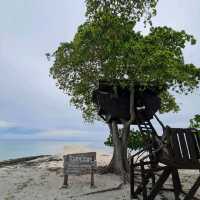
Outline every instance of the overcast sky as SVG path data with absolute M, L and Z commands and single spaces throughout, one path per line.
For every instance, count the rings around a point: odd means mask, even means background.
M 84 0 L 0 0 L 0 139 L 15 138 L 42 138 L 59 139 L 61 138 L 102 140 L 103 141 L 108 131 L 105 124 L 97 122 L 90 124 L 84 123 L 80 112 L 74 109 L 69 103 L 69 97 L 65 96 L 55 85 L 55 81 L 49 76 L 49 69 L 52 64 L 46 60 L 45 52 L 52 52 L 56 49 L 60 42 L 69 41 L 73 39 L 79 25 L 84 22 L 85 5 Z M 200 4 L 199 0 L 160 0 L 158 7 L 158 15 L 153 19 L 154 25 L 165 25 L 170 26 L 178 30 L 185 30 L 196 37 L 197 41 L 197 46 L 188 46 L 184 52 L 186 62 L 200 66 L 200 28 L 199 24 L 200 16 Z M 195 114 L 200 113 L 200 91 L 198 90 L 195 94 L 188 96 L 177 96 L 177 100 L 183 110 L 177 114 L 166 114 L 160 117 L 165 123 L 175 127 L 188 126 L 188 121 Z M 140 25 L 137 30 L 143 30 Z

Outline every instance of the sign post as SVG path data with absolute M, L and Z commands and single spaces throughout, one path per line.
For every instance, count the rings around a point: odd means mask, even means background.
M 78 175 L 78 176 L 89 173 L 91 174 L 91 187 L 94 187 L 94 170 L 96 167 L 96 152 L 87 152 L 89 153 L 85 153 L 69 154 L 64 156 L 64 181 L 63 186 L 66 187 L 68 186 L 68 175 Z

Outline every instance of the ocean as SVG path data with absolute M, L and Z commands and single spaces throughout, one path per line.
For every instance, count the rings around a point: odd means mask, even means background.
M 73 144 L 77 145 L 86 146 L 93 149 L 106 149 L 105 144 L 104 146 L 103 141 L 99 142 L 93 141 L 89 142 L 81 141 L 75 142 L 77 141 L 59 141 L 39 140 L 0 140 L 0 160 L 6 160 L 15 158 L 32 156 L 41 155 L 46 155 L 59 153 L 64 151 L 64 146 L 69 145 L 73 145 Z

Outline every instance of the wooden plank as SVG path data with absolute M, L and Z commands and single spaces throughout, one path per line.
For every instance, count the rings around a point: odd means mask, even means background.
M 64 170 L 80 170 L 80 167 L 69 167 L 71 168 L 67 168 Z
M 182 151 L 183 155 L 183 159 L 190 159 L 190 153 L 187 148 L 188 145 L 187 140 L 185 140 L 184 132 L 183 132 L 179 130 L 178 134 L 180 141 Z
M 80 168 L 75 168 L 77 169 L 69 168 L 71 169 L 67 169 L 65 170 L 65 174 L 75 173 L 74 172 L 80 173 Z
M 172 161 L 173 161 L 174 157 L 174 152 L 172 140 L 171 136 L 173 133 L 172 129 L 168 126 L 167 125 L 164 131 L 165 138 L 167 143 L 167 149 L 169 152 L 169 154 L 167 158 L 168 159 Z
M 179 141 L 178 138 L 177 130 L 175 129 L 170 130 L 172 131 L 170 137 L 170 145 L 173 153 L 173 157 L 177 160 L 178 160 L 182 159 L 183 155 L 182 149 L 181 148 L 181 144 L 179 143 L 180 139 Z
M 165 169 L 164 171 L 154 186 L 149 196 L 148 195 L 148 200 L 154 200 L 154 199 L 161 189 L 165 181 L 166 181 L 170 174 L 171 170 L 169 169 Z
M 186 135 L 187 140 L 189 148 L 190 154 L 191 159 L 197 159 L 198 157 L 198 152 L 195 140 L 195 137 L 193 133 L 192 133 L 188 130 L 185 135 Z
M 194 133 L 194 134 L 196 145 L 198 152 L 198 160 L 200 157 L 200 137 L 199 133 Z
M 178 170 L 174 168 L 173 170 L 172 168 L 172 178 L 174 189 L 175 200 L 179 200 L 179 196 L 182 190 L 180 179 L 179 175 Z
M 97 163 L 79 163 L 75 164 L 71 163 L 67 163 L 65 166 L 66 168 L 75 167 L 80 167 L 85 168 L 83 167 L 88 167 L 88 164 L 90 166 L 94 166 L 95 168 L 96 164 Z
M 80 176 L 81 174 L 77 172 L 71 172 L 67 174 L 75 176 Z M 65 174 L 64 176 L 66 176 Z
M 193 199 L 194 196 L 196 192 L 200 186 L 200 175 L 194 184 L 189 192 L 184 199 L 185 200 L 189 200 Z
M 74 163 L 87 163 L 92 162 L 92 158 L 88 157 L 76 156 L 70 156 L 69 158 L 69 162 Z
M 67 158 L 72 156 L 75 157 L 93 157 L 94 155 L 94 160 L 96 160 L 96 152 L 89 152 L 85 153 L 78 153 L 65 155 L 62 157 Z

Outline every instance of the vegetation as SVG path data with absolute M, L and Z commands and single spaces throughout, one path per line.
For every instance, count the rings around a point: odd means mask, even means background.
M 128 143 L 127 148 L 131 150 L 130 151 L 142 149 L 140 148 L 144 147 L 144 139 L 141 135 L 140 131 L 132 129 L 132 131 L 131 129 L 129 135 L 128 139 Z M 104 143 L 106 146 L 112 146 L 112 148 L 114 144 L 113 143 L 112 135 L 110 134 L 107 139 Z M 119 132 L 122 133 L 122 129 L 119 129 Z
M 190 120 L 190 126 L 191 128 L 195 128 L 200 130 L 200 115 L 198 114 L 196 114 L 193 119 Z
M 85 23 L 79 26 L 78 30 L 73 40 L 69 42 L 61 43 L 53 55 L 55 59 L 54 63 L 50 70 L 51 75 L 57 82 L 58 87 L 71 97 L 71 103 L 78 109 L 82 111 L 84 119 L 88 121 L 92 121 L 98 118 L 95 105 L 92 102 L 92 92 L 97 86 L 98 80 L 107 80 L 111 82 L 117 79 L 123 87 L 126 82 L 130 88 L 131 97 L 130 106 L 131 119 L 123 123 L 123 127 L 121 133 L 115 121 L 108 125 L 113 139 L 114 147 L 113 159 L 108 167 L 118 173 L 123 173 L 128 171 L 127 158 L 127 149 L 130 126 L 135 117 L 134 108 L 134 84 L 140 84 L 147 88 L 152 82 L 159 86 L 166 85 L 166 90 L 161 94 L 162 104 L 161 112 L 178 111 L 179 108 L 175 101 L 175 99 L 169 91 L 174 90 L 179 93 L 191 93 L 198 85 L 200 81 L 200 69 L 192 64 L 184 63 L 183 50 L 188 42 L 193 45 L 196 42 L 193 36 L 188 34 L 184 31 L 177 31 L 165 26 L 163 27 L 151 27 L 148 35 L 144 35 L 134 30 L 136 23 L 142 20 L 151 24 L 151 17 L 156 14 L 156 0 L 124 1 L 118 0 L 114 1 L 110 0 L 86 0 L 87 10 L 87 19 Z
M 125 22 L 126 25 L 127 21 L 134 23 L 144 20 L 143 21 L 145 25 L 148 23 L 152 26 L 151 18 L 156 15 L 156 7 L 158 0 L 138 0 L 140 1 L 130 0 L 126 1 L 118 0 L 112 1 L 114 0 L 86 0 L 86 6 L 87 10 L 86 15 L 88 17 L 89 21 L 95 21 L 102 20 L 103 17 L 104 19 L 105 13 L 110 14 L 113 16 L 117 16 Z

